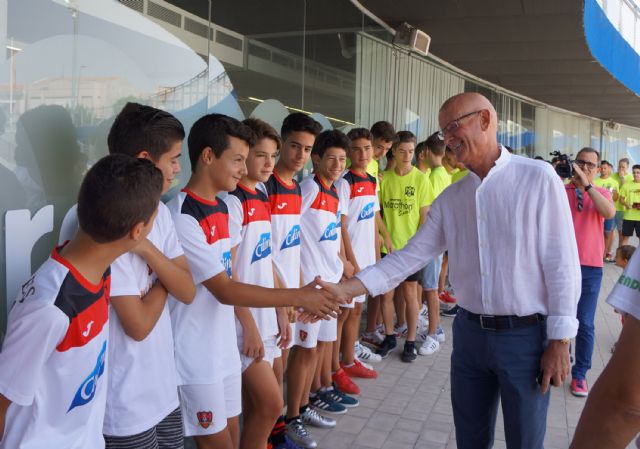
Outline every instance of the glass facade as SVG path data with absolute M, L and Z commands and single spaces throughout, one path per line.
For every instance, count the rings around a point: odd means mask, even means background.
M 127 101 L 140 101 L 173 112 L 188 129 L 197 118 L 208 112 L 220 112 L 239 118 L 258 116 L 279 129 L 283 118 L 292 110 L 310 113 L 326 128 L 368 127 L 377 120 L 391 120 L 398 129 L 411 129 L 421 140 L 437 129 L 437 111 L 444 98 L 465 91 L 477 91 L 489 97 L 499 113 L 499 140 L 523 154 L 547 156 L 552 149 L 572 153 L 587 145 L 600 149 L 611 161 L 626 155 L 640 161 L 640 131 L 567 112 L 520 97 L 465 74 L 432 57 L 424 58 L 390 45 L 391 36 L 347 1 L 274 0 L 270 2 L 183 0 L 0 0 L 0 211 L 2 218 L 0 251 L 0 329 L 5 328 L 7 309 L 23 283 L 48 255 L 57 238 L 60 223 L 75 200 L 79 184 L 87 168 L 106 153 L 106 136 L 114 116 Z M 188 156 L 183 151 L 183 174 L 170 194 L 186 182 L 189 171 Z

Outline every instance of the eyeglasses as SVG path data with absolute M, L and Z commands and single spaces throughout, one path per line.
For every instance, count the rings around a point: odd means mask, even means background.
M 454 132 L 458 129 L 460 125 L 459 122 L 476 114 L 477 114 L 483 110 L 476 110 L 478 111 L 471 112 L 461 116 L 451 121 L 438 132 L 438 137 L 440 140 L 444 140 L 445 136 Z
M 591 170 L 595 169 L 597 166 L 597 165 L 591 162 L 586 161 L 578 159 L 577 159 L 573 162 L 581 168 L 585 168 L 585 167 Z

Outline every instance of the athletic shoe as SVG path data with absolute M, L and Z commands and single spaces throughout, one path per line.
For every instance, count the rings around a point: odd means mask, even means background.
M 334 401 L 339 403 L 343 405 L 348 408 L 353 408 L 359 406 L 359 400 L 356 398 L 348 395 L 340 390 L 334 382 L 333 385 L 333 389 L 328 392 L 331 396 Z
M 306 449 L 314 449 L 318 447 L 317 443 L 311 436 L 300 418 L 287 422 L 286 426 L 287 430 L 287 434 L 286 438 L 288 438 L 296 444 Z
M 291 439 L 288 435 L 285 435 L 282 443 L 273 447 L 273 449 L 306 449 L 306 447 L 298 444 Z
M 581 397 L 586 397 L 588 394 L 588 388 L 586 380 L 582 379 L 572 379 L 571 384 L 571 392 L 574 396 Z
M 346 413 L 346 407 L 343 405 L 333 400 L 332 396 L 324 392 L 317 392 L 314 397 L 310 397 L 310 406 L 301 417 L 304 422 L 316 427 L 331 428 L 335 426 L 335 420 L 329 420 L 334 423 L 328 427 L 324 427 L 321 420 L 317 426 L 316 424 L 317 420 L 316 415 L 321 418 L 326 418 L 316 413 L 314 414 L 310 412 L 311 408 L 324 413 L 333 414 L 342 414 Z M 309 414 L 308 418 L 304 417 Z
M 382 359 L 386 358 L 389 354 L 391 352 L 396 348 L 397 344 L 396 340 L 395 335 L 387 335 L 380 348 L 376 352 L 377 355 L 381 356 Z
M 398 338 L 406 337 L 406 336 L 408 332 L 407 324 L 406 323 L 401 326 L 395 325 L 394 326 L 394 333 L 397 339 Z
M 355 377 L 373 379 L 377 378 L 378 374 L 375 370 L 369 369 L 364 366 L 356 359 L 355 359 L 353 364 L 350 366 L 341 365 L 342 370 L 350 377 Z
M 418 318 L 418 328 L 419 330 L 423 330 L 428 328 L 429 319 L 428 318 L 428 311 L 427 306 L 423 304 L 420 310 Z
M 414 362 L 416 360 L 417 356 L 416 350 L 415 347 L 415 342 L 405 342 L 403 352 L 401 358 L 402 361 L 406 363 Z
M 456 298 L 451 295 L 446 289 L 439 294 L 439 297 L 440 301 L 449 304 L 453 304 L 457 302 Z
M 419 350 L 419 354 L 424 356 L 425 355 L 431 355 L 438 351 L 440 346 L 439 342 L 431 336 L 427 335 L 426 340 L 422 344 Z
M 458 305 L 453 305 L 455 306 L 447 310 L 441 309 L 440 314 L 441 315 L 447 317 L 455 317 L 458 311 L 459 307 Z
M 384 335 L 380 334 L 377 330 L 372 332 L 366 332 L 362 335 L 361 339 L 363 343 L 369 344 L 375 348 L 379 348 L 384 340 Z
M 442 326 L 438 326 L 437 330 L 436 331 L 436 339 L 440 344 L 444 343 L 446 339 L 444 330 L 443 330 Z
M 360 394 L 360 389 L 357 384 L 352 381 L 343 368 L 339 368 L 332 376 L 332 381 L 338 386 L 340 390 L 348 394 L 356 395 Z
M 361 344 L 357 341 L 354 346 L 356 358 L 361 362 L 370 362 L 377 363 L 383 359 L 380 356 L 374 353 L 367 347 Z M 362 364 L 366 366 L 365 363 Z

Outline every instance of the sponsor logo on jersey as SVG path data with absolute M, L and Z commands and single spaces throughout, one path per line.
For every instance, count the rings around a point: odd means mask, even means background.
M 82 332 L 82 334 L 86 339 L 89 335 L 91 330 L 91 328 L 94 323 L 94 321 L 90 321 L 87 325 L 86 330 Z
M 357 193 L 362 193 L 364 189 L 364 187 L 360 187 L 356 189 Z
M 300 245 L 300 234 L 301 230 L 300 226 L 296 224 L 291 229 L 288 233 L 283 242 L 280 249 L 282 250 L 296 246 Z
M 277 209 L 281 210 L 285 208 L 287 206 L 287 202 L 283 202 L 283 203 L 276 205 Z
M 87 404 L 94 398 L 97 388 L 98 379 L 103 375 L 105 366 L 105 361 L 107 342 L 105 341 L 99 354 L 94 369 L 82 383 L 75 394 L 67 413 L 76 407 L 82 406 Z
M 207 429 L 213 422 L 213 415 L 212 411 L 200 411 L 196 413 L 198 423 L 202 428 Z
M 308 335 L 308 333 L 306 331 L 302 330 L 300 330 L 299 333 L 301 341 L 305 342 Z
M 271 253 L 271 234 L 269 232 L 261 234 L 260 239 L 253 251 L 251 263 L 258 261 L 270 255 Z
M 336 222 L 331 222 L 327 227 L 320 239 L 320 241 L 332 240 L 337 240 L 337 229 L 338 227 Z
M 405 195 L 410 197 L 415 195 L 415 187 L 411 186 L 406 186 L 405 189 Z
M 374 203 L 370 202 L 362 209 L 358 217 L 357 221 L 365 220 L 373 218 L 374 214 Z
M 252 207 L 247 213 L 251 218 L 255 213 L 255 208 Z
M 227 251 L 222 254 L 222 261 L 221 261 L 226 271 L 228 276 L 231 277 L 232 275 L 232 265 L 231 252 Z

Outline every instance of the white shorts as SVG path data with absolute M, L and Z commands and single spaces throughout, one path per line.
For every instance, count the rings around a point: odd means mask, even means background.
M 240 415 L 242 410 L 241 403 L 241 375 L 233 374 L 222 380 L 213 384 L 193 385 L 187 385 L 177 386 L 180 398 L 180 406 L 183 418 L 185 436 L 211 435 L 221 432 L 227 425 L 227 419 Z
M 308 349 L 317 347 L 318 336 L 320 329 L 321 322 L 320 321 L 313 323 L 304 323 L 297 321 L 293 326 L 293 344 Z
M 318 341 L 325 342 L 332 342 L 337 340 L 337 318 L 332 318 L 328 320 L 320 320 L 320 329 L 318 335 Z
M 275 336 L 263 341 L 264 349 L 264 355 L 262 360 L 267 362 L 272 368 L 274 359 L 280 356 L 281 352 L 276 343 L 277 339 Z M 243 341 L 241 335 L 238 338 L 238 346 L 240 353 L 241 365 L 241 369 L 243 373 L 254 361 L 255 359 L 251 357 L 245 356 L 242 352 L 242 345 Z
M 355 297 L 352 302 L 353 303 L 365 303 L 367 295 L 362 295 Z

